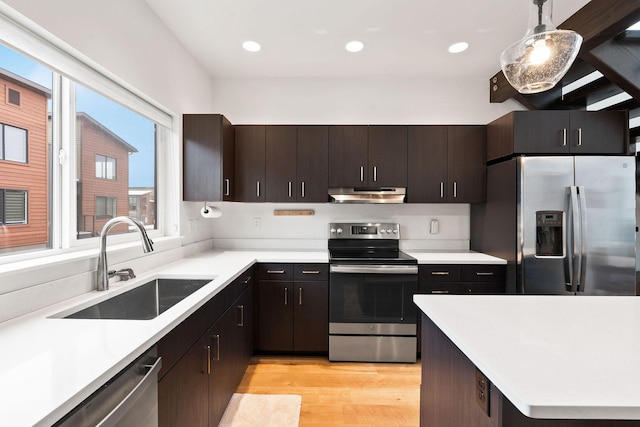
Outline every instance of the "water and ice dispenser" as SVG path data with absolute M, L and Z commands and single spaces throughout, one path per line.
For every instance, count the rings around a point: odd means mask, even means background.
M 538 257 L 561 257 L 564 255 L 563 248 L 563 211 L 536 211 L 536 248 L 535 255 Z

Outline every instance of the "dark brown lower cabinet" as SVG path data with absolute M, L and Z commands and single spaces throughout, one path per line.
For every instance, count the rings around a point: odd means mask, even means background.
M 249 363 L 252 354 L 253 330 L 253 303 L 252 268 L 229 285 L 204 306 L 178 326 L 158 343 L 159 355 L 167 354 L 169 359 L 161 374 L 158 385 L 159 426 L 217 426 L 232 395 L 236 390 Z M 202 328 L 208 321 L 209 326 L 187 348 L 183 355 L 181 350 L 185 348 L 182 336 L 192 336 L 194 329 Z M 181 356 L 176 360 L 175 353 Z
M 256 286 L 256 297 L 257 311 L 255 341 L 256 350 L 264 352 L 296 352 L 319 353 L 328 351 L 328 264 L 258 264 L 258 282 Z
M 422 314 L 422 378 L 420 396 L 420 427 L 445 426 L 488 427 L 579 427 L 640 426 L 640 421 L 611 420 L 535 419 L 524 416 L 495 386 L 485 379 L 482 383 L 482 389 L 486 391 L 485 397 L 488 401 L 488 412 L 477 402 L 476 397 L 480 384 L 475 366 L 449 338 L 426 316 Z

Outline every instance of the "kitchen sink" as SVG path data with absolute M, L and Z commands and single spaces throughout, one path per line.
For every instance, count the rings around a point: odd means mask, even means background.
M 157 278 L 127 291 L 63 317 L 69 319 L 112 319 L 145 320 L 152 319 L 158 316 L 214 279 L 187 279 Z

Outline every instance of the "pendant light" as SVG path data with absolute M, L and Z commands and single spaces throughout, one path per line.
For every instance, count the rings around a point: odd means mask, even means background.
M 582 42 L 582 37 L 574 31 L 566 30 L 557 30 L 552 21 L 552 0 L 532 0 L 529 19 L 529 27 L 524 37 L 503 51 L 500 58 L 502 71 L 509 82 L 518 92 L 525 94 L 531 94 L 545 91 L 555 86 L 566 73 L 577 56 Z

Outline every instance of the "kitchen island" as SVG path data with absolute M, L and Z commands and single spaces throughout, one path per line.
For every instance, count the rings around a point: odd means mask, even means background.
M 421 415 L 421 426 L 452 425 L 503 427 L 518 426 L 640 426 L 640 372 L 637 368 L 640 351 L 640 299 L 635 297 L 484 295 L 415 295 L 414 300 L 423 313 Z

